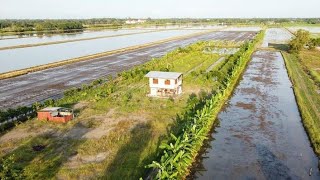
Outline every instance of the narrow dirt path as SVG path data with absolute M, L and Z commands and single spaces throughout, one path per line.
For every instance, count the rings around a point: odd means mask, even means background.
M 184 72 L 184 76 L 190 75 L 189 74 L 197 69 L 203 65 L 203 63 L 200 63 L 200 64 L 194 67 L 185 73 Z
M 225 57 L 221 57 L 220 59 L 219 57 L 219 60 L 215 62 L 210 66 L 207 68 L 206 73 L 210 71 L 217 65 L 224 60 L 225 60 Z

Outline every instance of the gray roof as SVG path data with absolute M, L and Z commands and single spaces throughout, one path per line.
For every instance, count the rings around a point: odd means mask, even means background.
M 47 112 L 50 111 L 48 112 L 54 111 L 58 111 L 56 110 L 63 108 L 61 107 L 49 107 L 45 108 L 39 111 L 43 111 Z
M 170 79 L 177 79 L 181 74 L 182 76 L 182 73 L 174 72 L 167 72 L 155 71 L 151 71 L 145 75 L 145 77 L 152 78 Z

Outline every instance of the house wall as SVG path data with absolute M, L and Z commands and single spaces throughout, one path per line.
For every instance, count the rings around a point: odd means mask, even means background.
M 73 115 L 72 114 L 61 117 L 55 117 L 51 116 L 51 113 L 49 112 L 39 112 L 37 113 L 38 115 L 38 120 L 43 120 L 56 122 L 63 123 L 67 122 L 73 119 Z
M 150 88 L 150 95 L 155 96 L 157 95 L 158 88 Z
M 165 82 L 168 79 L 162 79 L 158 78 L 158 84 L 154 84 L 153 82 L 153 78 L 149 78 L 149 82 L 150 88 L 162 88 L 171 89 L 175 89 L 180 85 L 182 85 L 182 78 L 180 78 L 177 80 L 177 84 L 175 84 L 175 79 L 169 79 L 170 81 L 170 85 L 166 85 Z
M 41 120 L 49 120 L 50 112 L 38 112 L 37 115 L 38 119 Z
M 182 92 L 182 86 L 178 86 L 180 87 L 177 87 L 177 94 L 181 94 Z
M 73 119 L 73 115 L 67 115 L 69 116 L 58 117 L 54 117 L 50 118 L 50 121 L 62 123 L 65 123 Z

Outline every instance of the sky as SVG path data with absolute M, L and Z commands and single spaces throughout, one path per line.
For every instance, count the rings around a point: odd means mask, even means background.
M 298 17 L 302 18 L 315 17 L 320 17 L 320 0 L 157 0 L 159 1 L 151 0 L 0 0 L 0 19 L 71 19 L 94 18 L 149 18 L 226 18 L 279 18 Z

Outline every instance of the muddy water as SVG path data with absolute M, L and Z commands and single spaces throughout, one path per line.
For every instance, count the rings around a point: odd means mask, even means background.
M 218 117 L 220 124 L 216 127 L 211 135 L 212 139 L 208 142 L 206 150 L 199 159 L 199 163 L 194 171 L 194 179 L 320 179 L 318 168 L 318 160 L 311 147 L 307 136 L 303 128 L 293 92 L 281 54 L 278 52 L 258 51 L 254 56 L 228 104 L 220 113 Z M 313 175 L 309 176 L 310 167 Z

